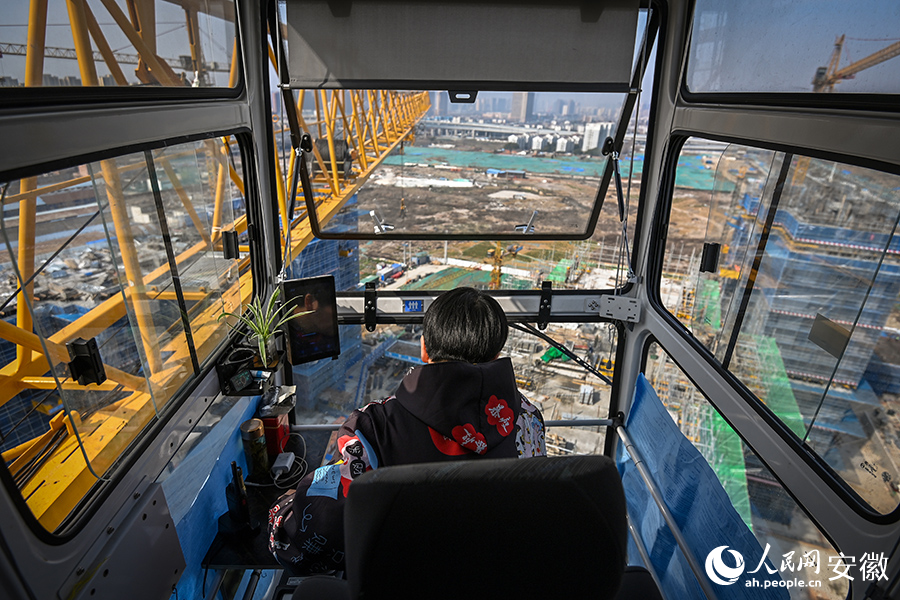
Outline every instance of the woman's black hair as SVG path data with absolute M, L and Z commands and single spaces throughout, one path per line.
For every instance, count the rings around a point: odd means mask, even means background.
M 506 316 L 498 302 L 487 293 L 468 287 L 460 287 L 442 294 L 430 305 L 424 317 L 423 334 L 426 350 L 431 362 L 459 361 L 477 364 L 491 361 L 497 356 L 505 344 L 508 336 L 508 326 Z

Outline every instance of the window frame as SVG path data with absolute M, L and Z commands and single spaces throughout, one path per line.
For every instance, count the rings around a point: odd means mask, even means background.
M 51 545 L 63 545 L 75 538 L 101 509 L 105 501 L 124 478 L 129 470 L 152 445 L 187 401 L 210 374 L 215 372 L 215 363 L 240 336 L 235 330 L 229 328 L 227 336 L 200 366 L 200 372 L 190 374 L 187 380 L 160 409 L 149 425 L 144 427 L 119 457 L 114 460 L 109 470 L 110 479 L 97 479 L 55 531 L 46 530 L 32 513 L 5 464 L 0 465 L 0 479 L 7 495 L 17 507 L 23 520 L 38 540 Z M 177 139 L 162 139 L 143 144 L 133 144 L 31 166 L 27 168 L 0 173 L 0 180 L 9 181 L 42 174 L 54 170 L 92 163 L 100 160 L 147 152 L 180 144 L 233 136 L 242 155 L 241 165 L 245 183 L 245 200 L 249 205 L 253 204 L 247 196 L 255 195 L 255 188 L 246 183 L 253 168 L 249 127 L 241 125 L 220 131 L 192 135 Z M 251 272 L 260 259 L 261 249 L 250 247 Z M 258 293 L 259 286 L 254 284 L 253 294 Z M 248 211 L 248 229 L 251 223 L 250 211 Z
M 648 270 L 648 299 L 651 305 L 676 334 L 680 336 L 697 352 L 698 356 L 734 390 L 771 430 L 790 446 L 796 455 L 814 470 L 822 481 L 826 484 L 857 514 L 874 523 L 885 524 L 900 522 L 900 503 L 889 513 L 881 513 L 874 509 L 835 471 L 815 452 L 798 437 L 734 374 L 725 368 L 711 352 L 662 304 L 661 285 L 666 249 L 666 239 L 673 200 L 676 168 L 684 143 L 692 137 L 752 146 L 758 148 L 829 160 L 839 159 L 847 164 L 875 169 L 879 166 L 889 167 L 882 171 L 900 175 L 900 166 L 854 157 L 790 146 L 737 138 L 725 135 L 715 135 L 679 129 L 673 130 L 663 169 L 668 175 L 661 185 L 656 217 L 653 221 L 649 252 L 652 257 Z M 711 404 L 765 464 L 758 450 L 724 414 L 717 402 L 707 397 Z M 802 507 L 815 522 L 807 507 Z M 666 348 L 659 340 L 655 340 L 661 347 Z
M 685 42 L 683 66 L 677 93 L 680 98 L 688 104 L 697 104 L 736 106 L 757 106 L 776 107 L 788 109 L 793 108 L 824 109 L 850 111 L 861 110 L 877 112 L 900 113 L 900 94 L 857 93 L 835 92 L 828 93 L 802 92 L 701 92 L 691 91 L 687 84 L 687 74 L 691 61 L 690 51 L 696 4 L 694 4 L 689 12 L 688 26 L 691 30 Z
M 244 64 L 242 39 L 239 14 L 235 10 L 234 31 L 234 40 L 237 50 L 233 56 L 234 64 L 237 64 L 237 79 L 233 87 L 208 87 L 202 88 L 163 86 L 83 86 L 79 87 L 57 86 L 16 87 L 0 88 L 0 98 L 3 108 L 33 110 L 38 108 L 88 107 L 93 105 L 117 103 L 122 106 L 137 104 L 165 102 L 199 102 L 215 100 L 233 100 L 245 96 L 246 86 L 243 64 Z
M 319 219 L 315 197 L 305 197 L 305 204 L 312 232 L 316 238 L 342 240 L 379 241 L 397 240 L 440 241 L 520 241 L 530 239 L 542 241 L 576 241 L 587 240 L 594 234 L 613 175 L 613 161 L 608 157 L 584 231 L 572 233 L 552 234 L 524 234 L 520 232 L 506 233 L 497 232 L 452 234 L 444 233 L 365 233 L 361 231 L 345 233 L 323 230 Z M 635 41 L 639 43 L 632 69 L 630 90 L 626 92 L 613 138 L 616 148 L 622 148 L 629 122 L 640 107 L 636 106 L 638 97 L 641 93 L 641 84 L 648 71 L 652 69 L 655 75 L 661 63 L 658 59 L 655 63 L 642 64 L 642 56 L 649 57 L 654 48 L 662 46 L 665 29 L 665 5 L 657 0 L 651 0 L 646 8 L 642 3 L 638 10 L 649 10 L 650 15 L 643 30 L 644 37 Z M 549 92 L 564 88 L 547 82 L 530 91 Z M 426 90 L 444 90 L 435 82 L 421 82 L 420 88 Z M 311 189 L 310 180 L 306 178 L 303 182 L 304 189 Z M 636 222 L 640 222 L 642 205 L 640 201 Z M 496 89 L 482 91 L 505 91 L 501 85 Z M 658 77 L 654 77 L 654 96 Z M 651 103 L 651 117 L 656 103 Z M 648 135 L 647 148 L 650 143 Z

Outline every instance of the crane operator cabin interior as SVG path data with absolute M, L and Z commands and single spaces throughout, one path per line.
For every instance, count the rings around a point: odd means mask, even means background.
M 900 38 L 900 6 L 892 0 L 793 2 L 717 0 L 402 1 L 398 0 L 5 0 L 0 21 L 0 599 L 454 598 L 475 591 L 495 597 L 900 599 Z M 457 325 L 431 328 L 456 294 L 490 306 L 498 327 L 478 334 L 462 299 L 451 302 Z M 434 352 L 466 333 L 473 349 L 504 332 L 490 358 Z M 470 417 L 457 419 L 450 406 L 475 386 Z M 381 443 L 388 432 L 393 443 L 428 450 L 400 456 Z M 422 383 L 447 372 L 440 394 Z M 402 427 L 397 406 L 416 422 Z

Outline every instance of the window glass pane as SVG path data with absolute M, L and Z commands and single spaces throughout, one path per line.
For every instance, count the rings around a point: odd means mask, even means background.
M 118 255 L 111 245 L 103 213 L 109 200 L 95 187 L 88 164 L 13 183 L 5 195 L 3 219 L 4 245 L 2 256 L 4 319 L 10 326 L 3 334 L 4 362 L 11 384 L 4 386 L 0 411 L 3 457 L 31 511 L 46 529 L 53 531 L 62 523 L 79 499 L 104 475 L 139 431 L 155 418 L 156 412 L 145 378 L 144 365 L 133 335 L 117 269 Z M 70 376 L 68 344 L 79 338 L 96 340 L 107 378 L 102 384 L 81 385 Z M 30 307 L 17 291 L 21 285 L 13 260 L 27 282 L 33 273 Z M 138 170 L 125 170 L 132 177 Z M 49 351 L 49 364 L 43 350 Z
M 229 157 L 221 138 L 170 146 L 160 151 L 136 153 L 50 172 L 25 180 L 0 183 L 4 195 L 0 242 L 0 357 L 8 382 L 0 396 L 0 451 L 35 518 L 51 532 L 59 528 L 100 477 L 107 478 L 141 432 L 154 422 L 161 409 L 195 373 L 187 335 L 190 331 L 200 363 L 225 341 L 227 324 L 216 319 L 223 309 L 237 311 L 252 288 L 248 269 L 242 280 L 237 259 L 223 259 L 222 234 L 235 228 L 233 207 L 241 181 L 228 175 L 231 163 L 240 165 L 238 148 L 232 139 L 236 161 Z M 70 365 L 76 365 L 68 347 L 80 339 L 95 341 L 106 379 L 99 384 L 73 379 Z M 190 329 L 186 331 L 171 265 L 176 263 Z M 31 304 L 19 292 L 24 279 Z M 148 156 L 155 158 L 148 170 Z M 161 213 L 169 233 L 165 235 Z
M 351 411 L 370 402 L 383 399 L 396 393 L 402 379 L 411 368 L 421 364 L 420 349 L 421 325 L 379 325 L 374 332 L 367 332 L 362 325 L 341 325 L 341 357 L 337 360 L 326 359 L 293 368 L 294 382 L 297 387 L 298 423 L 341 423 Z M 530 334 L 511 329 L 501 356 L 511 358 L 520 391 L 541 410 L 545 421 L 609 418 L 609 386 L 568 359 L 544 342 Z M 544 332 L 611 377 L 615 347 L 615 331 L 596 324 L 552 325 Z M 560 425 L 547 429 L 546 442 L 550 455 L 603 454 L 606 428 Z M 323 434 L 318 442 L 313 434 L 303 433 L 312 448 L 317 443 L 324 445 L 328 436 Z
M 105 221 L 115 228 L 114 250 L 116 254 L 134 332 L 139 341 L 139 348 L 146 363 L 146 370 L 157 406 L 161 408 L 193 373 L 189 349 L 171 272 L 147 163 L 147 157 L 143 152 L 91 165 L 93 172 L 103 177 L 97 179 L 98 191 L 108 199 L 103 211 Z
M 873 508 L 886 513 L 897 507 L 896 463 L 900 456 L 894 433 L 896 423 L 897 353 L 891 351 L 897 319 L 897 298 L 900 291 L 900 243 L 896 235 L 900 177 L 847 164 L 732 145 L 717 151 L 706 150 L 699 160 L 716 174 L 711 190 L 700 192 L 676 187 L 661 292 L 665 305 L 800 438 L 806 441 Z M 703 242 L 720 245 L 718 265 L 710 272 L 699 272 Z M 678 179 L 696 170 L 696 153 L 686 144 L 679 159 Z M 707 214 L 706 222 L 681 210 L 687 206 Z
M 549 227 L 556 234 L 571 226 L 584 230 L 606 167 L 606 158 L 599 155 L 599 146 L 614 130 L 623 96 L 536 94 L 530 112 L 524 99 L 517 118 L 512 116 L 513 93 L 480 95 L 474 104 L 452 104 L 446 101 L 446 92 L 433 92 L 429 111 L 415 129 L 379 166 L 365 170 L 357 157 L 349 162 L 354 186 L 369 171 L 372 176 L 334 213 L 334 191 L 323 170 L 315 157 L 311 168 L 320 208 L 319 219 L 327 217 L 326 232 L 374 234 L 376 222 L 394 228 L 383 231 L 397 233 L 513 233 L 500 229 L 503 218 L 515 225 L 526 225 L 534 216 L 533 227 Z M 613 287 L 620 266 L 618 281 L 623 283 L 626 270 L 615 187 L 609 186 L 594 234 L 589 241 L 536 241 L 525 235 L 515 242 L 457 241 L 346 240 L 343 245 L 359 249 L 359 288 L 372 279 L 392 289 L 447 289 L 463 285 L 512 289 L 536 289 L 548 278 L 557 286 Z M 638 196 L 643 157 L 644 135 L 633 136 L 629 128 L 620 162 L 626 195 L 629 237 L 632 233 L 637 203 L 627 201 Z M 540 131 L 579 142 L 568 153 L 554 148 L 543 151 L 514 147 L 509 136 L 517 137 L 518 143 Z M 306 124 L 326 120 L 321 101 L 311 102 L 311 91 L 304 96 Z M 305 213 L 300 213 L 300 221 L 295 224 L 295 241 L 305 234 Z M 517 162 L 516 173 L 496 167 L 503 160 Z M 321 155 L 326 157 L 327 139 L 320 137 Z M 281 148 L 287 169 L 289 145 Z M 444 185 L 468 185 L 464 190 L 440 186 Z
M 599 154 L 604 140 L 615 133 L 625 98 L 624 94 L 497 92 L 481 91 L 472 103 L 453 103 L 446 92 L 415 93 L 390 91 L 298 90 L 294 98 L 301 111 L 300 125 L 315 139 L 309 163 L 320 225 L 327 233 L 371 237 L 360 246 L 360 288 L 371 279 L 419 289 L 444 289 L 465 285 L 522 289 L 539 287 L 542 280 L 550 278 L 558 286 L 573 286 L 601 263 L 614 269 L 620 265 L 619 283 L 627 279 L 623 231 L 632 239 L 638 196 L 646 133 L 638 107 L 628 123 L 621 155 L 626 225 L 620 223 L 615 192 L 611 187 L 598 196 L 600 181 L 607 169 L 607 159 Z M 293 164 L 281 95 L 272 99 L 280 182 L 279 201 L 283 215 L 290 200 L 289 185 Z M 376 239 L 385 234 L 453 235 L 463 237 L 466 233 L 515 235 L 518 224 L 523 238 L 499 246 L 490 240 L 446 243 L 427 241 L 400 242 Z M 529 223 L 537 234 L 583 235 L 596 202 L 605 203 L 592 236 L 593 244 L 538 242 L 522 232 Z M 304 247 L 310 230 L 304 205 L 296 210 L 292 238 L 294 256 Z M 607 287 L 611 277 L 605 272 L 590 278 L 593 287 Z M 641 33 L 646 24 L 643 11 L 638 24 Z M 635 61 L 642 59 L 635 48 Z
M 191 327 L 193 342 L 200 364 L 226 339 L 227 331 L 216 319 L 223 311 L 240 314 L 239 277 L 237 260 L 224 258 L 223 237 L 234 230 L 232 188 L 228 181 L 229 164 L 221 138 L 174 146 L 152 152 L 174 253 L 177 258 L 178 273 Z
M 769 547 L 768 559 L 784 580 L 799 579 L 818 582 L 818 587 L 801 588 L 797 586 L 789 589 L 791 599 L 844 599 L 848 592 L 848 580 L 841 578 L 829 580 L 834 574 L 827 558 L 839 554 L 757 457 L 744 443 L 660 346 L 654 342 L 650 347 L 644 373 L 675 422 L 712 468 L 737 512 L 763 548 Z M 744 557 L 747 567 L 738 585 L 742 585 L 761 557 Z M 810 558 L 818 557 L 819 568 L 807 567 L 797 568 L 802 556 L 811 552 Z M 788 570 L 788 564 L 796 567 Z
M 240 252 L 242 257 L 239 264 L 242 273 L 250 268 L 249 253 L 249 246 L 247 224 L 247 202 L 245 196 L 243 180 L 244 176 L 243 160 L 237 140 L 234 136 L 223 138 L 222 154 L 226 161 L 226 165 L 222 172 L 217 171 L 217 187 L 219 177 L 223 177 L 230 190 L 231 204 L 231 219 L 238 234 Z M 223 227 L 227 227 L 228 207 L 223 207 Z
M 699 0 L 695 7 L 687 75 L 687 88 L 693 92 L 770 92 L 803 93 L 816 92 L 883 93 L 895 94 L 900 92 L 900 60 L 890 60 L 900 52 L 895 23 L 900 19 L 900 6 L 891 0 L 872 0 L 863 11 L 856 4 L 839 2 L 791 3 L 777 0 L 749 3 L 732 0 Z M 778 18 L 761 18 L 761 15 L 778 15 Z
M 559 94 L 528 92 L 480 92 L 473 104 L 451 103 L 447 92 L 432 92 L 428 111 L 409 136 L 402 139 L 378 167 L 370 170 L 368 161 L 358 131 L 366 131 L 364 124 L 354 125 L 368 113 L 403 110 L 404 95 L 393 92 L 364 92 L 334 93 L 323 101 L 314 102 L 314 94 L 308 91 L 304 108 L 304 119 L 324 123 L 316 143 L 318 154 L 310 165 L 316 190 L 320 196 L 333 194 L 333 171 L 325 126 L 329 118 L 315 111 L 342 97 L 347 119 L 333 125 L 339 175 L 370 176 L 356 195 L 356 203 L 346 208 L 349 218 L 332 221 L 324 230 L 343 233 L 486 234 L 515 234 L 517 226 L 531 224 L 536 234 L 583 234 L 594 205 L 607 161 L 599 152 L 607 136 L 613 135 L 624 99 L 622 94 Z
M 234 3 L 223 0 L 203 0 L 187 3 L 111 0 L 87 0 L 66 3 L 48 2 L 45 16 L 30 23 L 29 2 L 19 0 L 4 6 L 3 50 L 0 56 L 0 87 L 119 86 L 234 87 L 238 80 L 234 58 L 235 46 Z M 38 67 L 30 72 L 25 65 L 31 60 Z

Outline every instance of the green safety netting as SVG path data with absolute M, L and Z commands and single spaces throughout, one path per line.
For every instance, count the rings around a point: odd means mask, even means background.
M 556 174 L 572 176 L 602 177 L 606 168 L 607 159 L 603 157 L 574 156 L 542 157 L 528 155 L 524 156 L 515 153 L 503 154 L 442 148 L 407 146 L 403 154 L 393 154 L 384 160 L 382 164 L 405 167 L 415 164 L 443 164 L 465 168 L 525 171 L 529 174 Z M 733 182 L 726 180 L 716 181 L 714 168 L 704 160 L 703 156 L 681 155 L 676 170 L 676 186 L 700 190 L 711 190 L 730 191 L 734 186 Z M 635 175 L 642 174 L 643 156 L 636 156 L 633 162 Z M 621 161 L 622 177 L 628 177 L 632 161 L 628 158 Z
M 569 259 L 561 259 L 553 268 L 546 279 L 550 281 L 561 283 L 565 283 L 568 272 L 572 265 L 572 261 Z
M 558 349 L 552 346 L 541 356 L 541 360 L 546 363 L 550 362 L 552 360 L 556 359 L 560 359 L 564 361 L 570 360 L 569 356 L 568 356 Z
M 775 338 L 767 336 L 754 336 L 760 368 L 758 376 L 764 391 L 762 399 L 765 403 L 786 426 L 800 438 L 805 436 L 806 427 L 788 378 L 778 345 Z
M 700 281 L 700 286 L 696 298 L 695 323 L 706 325 L 717 331 L 721 329 L 721 305 L 720 301 L 721 295 L 719 281 L 712 279 L 704 279 Z
M 735 509 L 748 527 L 753 530 L 750 502 L 747 486 L 745 462 L 743 452 L 742 441 L 726 422 L 712 407 L 708 407 L 707 416 L 714 440 L 715 456 L 707 458 L 729 497 Z
M 455 267 L 449 267 L 415 282 L 404 285 L 400 289 L 407 290 L 447 290 L 465 286 L 481 289 L 488 289 L 492 272 Z M 507 274 L 501 274 L 501 281 L 500 288 L 505 289 L 529 289 L 533 286 L 530 281 L 514 277 Z

